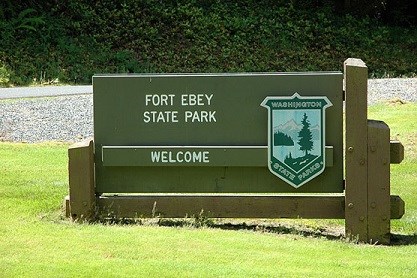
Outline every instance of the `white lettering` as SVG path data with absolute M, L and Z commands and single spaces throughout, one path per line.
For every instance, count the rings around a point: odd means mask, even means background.
M 150 151 L 151 158 L 151 162 L 154 163 L 173 163 L 171 164 L 178 163 L 210 163 L 209 156 L 209 151 L 176 151 L 178 152 L 172 151 Z
M 315 164 L 311 166 L 304 171 L 299 174 L 298 177 L 300 180 L 305 178 L 309 176 L 310 175 L 314 174 L 319 168 L 320 170 L 320 165 L 319 163 L 315 163 Z
M 202 161 L 202 153 L 200 152 L 194 152 L 193 151 L 192 156 L 193 161 Z
M 209 122 L 216 122 L 216 120 L 215 115 L 216 111 L 208 111 L 210 112 L 209 115 Z
M 185 122 L 189 122 L 189 120 L 192 116 L 193 113 L 190 111 L 185 111 Z
M 192 155 L 191 152 L 185 152 L 184 157 L 185 162 L 189 163 L 190 162 L 191 162 Z
M 205 94 L 182 94 L 181 97 L 181 105 L 184 106 L 202 106 L 211 105 L 211 101 L 213 97 L 213 94 L 209 95 Z
M 180 150 L 177 154 L 177 162 L 181 163 L 182 162 L 184 161 L 184 153 L 181 151 Z
M 151 152 L 151 161 L 155 163 L 155 162 L 159 162 L 160 158 L 160 154 L 162 153 L 159 152 Z
M 168 152 L 166 151 L 162 151 L 161 154 L 161 162 L 166 163 L 168 162 L 168 158 L 167 155 L 168 157 Z
M 145 95 L 145 104 L 147 107 L 150 103 L 154 106 L 172 106 L 174 102 L 174 99 L 175 95 L 173 94 L 163 94 L 159 95 L 157 94 L 154 94 L 150 95 Z
M 181 94 L 180 101 L 181 106 L 189 106 L 191 110 L 184 111 L 184 118 L 178 116 L 179 111 L 167 110 L 162 108 L 177 105 L 175 101 L 177 95 L 171 94 L 145 94 L 145 106 L 156 107 L 160 107 L 162 109 L 149 110 L 143 111 L 143 123 L 177 123 L 181 121 L 188 123 L 208 123 L 217 122 L 216 111 L 210 110 L 204 110 L 196 111 L 191 107 L 204 106 L 210 106 L 213 101 L 214 94 Z M 155 111 L 157 110 L 163 110 L 161 111 Z M 174 107 L 170 109 L 175 109 Z
M 189 105 L 194 106 L 197 104 L 199 104 L 197 101 L 197 95 L 191 94 L 189 96 Z
M 149 103 L 152 95 L 145 95 L 145 104 L 147 107 Z
M 149 123 L 150 121 L 149 111 L 145 111 L 144 114 L 144 121 L 145 123 Z
M 211 100 L 213 96 L 213 94 L 209 95 L 205 95 L 205 96 L 207 100 L 207 104 L 210 105 L 211 105 Z
M 295 176 L 295 175 L 291 173 L 291 172 L 287 170 L 282 166 L 277 163 L 274 163 L 273 168 L 277 170 L 278 170 L 278 172 L 282 174 L 291 180 L 294 180 Z
M 204 151 L 203 154 L 203 161 L 201 162 L 208 163 L 209 163 L 209 151 Z
M 185 122 L 193 122 L 191 123 L 198 122 L 216 122 L 216 116 L 215 118 L 216 111 L 185 111 Z
M 154 122 L 155 123 L 164 122 L 162 123 L 168 122 L 177 123 L 178 121 L 178 111 L 145 111 L 144 114 L 144 119 L 143 119 L 145 123 Z

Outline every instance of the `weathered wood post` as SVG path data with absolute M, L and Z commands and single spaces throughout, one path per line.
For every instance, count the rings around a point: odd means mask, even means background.
M 367 88 L 368 70 L 364 62 L 358 59 L 348 58 L 344 64 L 344 72 L 346 100 L 346 139 L 345 160 L 346 166 L 345 213 L 345 220 L 346 236 L 352 238 L 356 238 L 360 241 L 368 241 L 367 234 L 368 221 L 367 214 L 368 200 L 367 183 L 368 175 L 367 146 L 368 135 L 367 124 Z
M 69 147 L 68 151 L 69 159 L 69 204 L 70 216 L 75 220 L 88 220 L 95 216 L 95 190 L 94 167 L 94 155 L 93 151 L 94 149 L 92 140 L 84 142 L 77 143 Z
M 346 145 L 345 156 L 346 169 L 345 210 L 345 219 L 346 237 L 363 242 L 389 244 L 390 240 L 390 160 L 390 147 L 389 128 L 385 123 L 377 121 L 367 121 L 367 91 L 368 69 L 362 60 L 350 58 L 345 61 L 344 65 L 346 100 Z
M 389 128 L 384 122 L 369 120 L 368 123 L 368 204 L 368 242 L 373 243 L 377 242 L 384 244 L 390 244 L 390 220 L 391 216 L 390 193 L 390 132 Z

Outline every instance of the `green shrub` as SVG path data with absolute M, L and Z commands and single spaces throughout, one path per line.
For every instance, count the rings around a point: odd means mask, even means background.
M 8 85 L 10 80 L 10 74 L 8 70 L 7 70 L 5 66 L 0 64 L 0 86 L 2 86 L 3 87 Z
M 10 72 L 9 83 L 20 85 L 36 82 L 42 83 L 57 79 L 67 83 L 90 83 L 93 73 L 168 72 L 225 72 L 342 70 L 343 61 L 350 57 L 362 58 L 368 65 L 371 76 L 414 76 L 417 68 L 417 31 L 412 28 L 390 26 L 375 18 L 367 17 L 358 18 L 350 15 L 335 14 L 329 1 L 323 1 L 323 6 L 306 1 L 213 1 L 201 0 L 185 1 L 127 0 L 122 2 L 105 0 L 95 1 L 80 0 L 76 1 L 59 1 L 54 4 L 35 1 L 20 3 L 23 13 L 16 9 L 8 18 L 0 16 L 0 26 L 3 32 L 0 42 L 0 57 Z M 35 3 L 45 11 L 41 15 L 29 7 L 27 3 Z

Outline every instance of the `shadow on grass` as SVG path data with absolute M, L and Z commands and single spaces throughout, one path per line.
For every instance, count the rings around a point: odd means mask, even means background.
M 417 234 L 409 235 L 396 234 L 392 234 L 391 237 L 391 245 L 395 246 L 410 245 L 417 245 Z
M 203 227 L 217 229 L 226 230 L 243 231 L 241 230 L 265 233 L 281 234 L 298 235 L 306 237 L 323 238 L 330 240 L 345 240 L 344 233 L 339 230 L 304 226 L 276 223 L 248 223 L 239 221 L 235 223 L 222 220 L 216 220 L 199 215 L 201 216 L 195 216 L 191 218 L 180 218 L 182 219 L 172 218 L 124 219 L 117 219 L 111 218 L 97 220 L 98 222 L 106 224 L 127 225 L 145 225 L 168 227 L 188 227 L 199 228 Z
M 313 228 L 301 226 L 293 226 L 281 224 L 275 225 L 251 224 L 244 223 L 215 223 L 209 227 L 225 230 L 244 230 L 262 232 L 277 234 L 281 234 L 300 235 L 306 237 L 325 238 L 329 240 L 340 240 L 344 239 L 344 235 L 340 233 L 320 228 Z
M 117 219 L 111 218 L 97 220 L 98 222 L 106 224 L 127 225 L 145 225 L 167 227 L 188 227 L 199 228 L 204 227 L 223 230 L 248 231 L 277 234 L 296 235 L 305 237 L 320 238 L 336 241 L 345 241 L 356 242 L 347 239 L 344 234 L 344 231 L 335 228 L 311 227 L 304 225 L 297 225 L 277 223 L 263 223 L 229 222 L 222 220 L 208 218 L 200 215 L 190 218 L 183 218 L 179 219 L 173 218 L 150 218 L 146 219 L 142 218 L 138 219 Z M 417 245 L 417 233 L 412 235 L 394 234 L 391 235 L 391 246 L 396 246 Z

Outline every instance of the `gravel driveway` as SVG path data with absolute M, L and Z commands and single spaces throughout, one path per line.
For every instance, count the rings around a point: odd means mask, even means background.
M 44 90 L 40 89 L 38 93 L 34 93 L 28 94 L 28 88 L 21 88 L 22 95 L 5 99 L 4 95 L 11 94 L 9 89 L 0 89 L 0 141 L 29 142 L 59 141 L 68 142 L 76 142 L 93 136 L 93 104 L 91 90 L 91 86 L 72 87 L 68 92 L 62 87 L 44 87 Z M 383 101 L 392 100 L 408 102 L 413 102 L 417 101 L 417 78 L 410 78 L 408 79 L 370 79 L 368 82 L 368 101 L 370 105 Z M 19 89 L 12 89 L 13 93 L 18 93 Z M 21 96 L 32 97 L 22 99 Z

